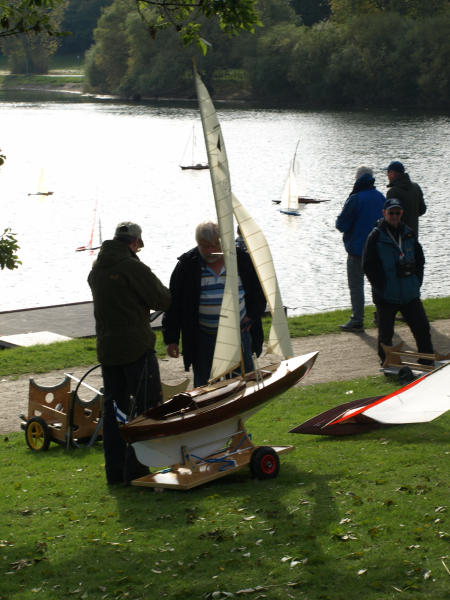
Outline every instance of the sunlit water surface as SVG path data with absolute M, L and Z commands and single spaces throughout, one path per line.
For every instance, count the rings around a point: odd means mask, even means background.
M 194 229 L 201 220 L 216 219 L 209 171 L 183 171 L 178 167 L 194 121 L 200 123 L 196 105 L 172 106 L 149 104 L 129 104 L 81 99 L 68 101 L 16 100 L 0 98 L 0 147 L 8 159 L 0 170 L 1 228 L 10 227 L 19 236 L 21 267 L 13 271 L 1 270 L 0 311 L 81 301 L 92 299 L 86 278 L 95 255 L 74 250 L 89 242 L 96 204 L 104 239 L 110 238 L 118 221 L 131 220 L 142 224 L 145 247 L 140 256 L 166 285 L 178 256 L 194 245 Z M 234 193 L 255 218 L 270 243 L 284 301 L 291 315 L 316 312 L 349 306 L 344 249 L 340 233 L 335 228 L 335 219 L 352 187 L 356 167 L 363 164 L 375 167 L 377 189 L 386 192 L 386 175 L 380 170 L 393 158 L 404 161 L 413 180 L 421 184 L 429 210 L 420 222 L 420 235 L 427 261 L 423 297 L 450 295 L 449 257 L 450 117 L 441 115 L 403 114 L 399 112 L 325 112 L 228 108 L 217 106 L 227 150 Z M 298 139 L 304 194 L 330 202 L 305 207 L 300 217 L 282 215 L 272 201 L 278 198 Z M 52 196 L 42 197 L 27 194 L 37 192 L 41 173 Z M 97 227 L 93 243 L 99 240 Z

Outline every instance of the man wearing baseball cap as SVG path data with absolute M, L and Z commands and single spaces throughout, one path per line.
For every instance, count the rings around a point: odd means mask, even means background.
M 363 254 L 363 269 L 371 284 L 373 299 L 377 310 L 378 332 L 378 353 L 383 364 L 385 357 L 383 346 L 392 346 L 395 316 L 397 312 L 401 313 L 413 334 L 417 345 L 418 352 L 433 354 L 433 349 L 429 323 L 420 298 L 420 288 L 422 284 L 425 260 L 422 248 L 412 230 L 402 222 L 403 213 L 402 204 L 398 198 L 390 198 L 384 204 L 383 215 L 367 239 Z
M 403 209 L 403 222 L 410 227 L 418 238 L 419 221 L 419 217 L 426 213 L 426 207 L 422 191 L 420 187 L 417 183 L 412 182 L 403 164 L 399 161 L 392 161 L 388 166 L 383 169 L 387 172 L 387 176 L 389 181 L 386 199 L 395 198 L 399 200 Z
M 153 273 L 149 267 L 139 260 L 137 254 L 144 245 L 141 226 L 131 222 L 122 222 L 116 227 L 114 239 L 103 242 L 97 258 L 88 277 L 93 297 L 97 339 L 97 357 L 102 366 L 104 389 L 103 441 L 107 482 L 111 484 L 130 481 L 149 473 L 148 468 L 138 462 L 132 447 L 127 445 L 121 437 L 115 413 L 115 406 L 130 419 L 162 401 L 161 386 L 158 363 L 154 350 L 155 336 L 150 324 L 150 309 L 165 310 L 170 306 L 170 292 Z

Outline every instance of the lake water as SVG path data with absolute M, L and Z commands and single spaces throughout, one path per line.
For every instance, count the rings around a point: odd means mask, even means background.
M 8 159 L 0 170 L 1 228 L 9 227 L 19 236 L 21 267 L 14 271 L 0 270 L 0 311 L 91 300 L 86 278 L 95 255 L 74 250 L 89 242 L 96 208 L 101 220 L 103 239 L 111 238 L 117 222 L 130 219 L 142 225 L 145 247 L 140 256 L 166 285 L 178 256 L 194 245 L 194 229 L 201 220 L 216 219 L 209 171 L 183 171 L 178 167 L 194 121 L 199 124 L 199 140 L 202 145 L 199 113 L 196 105 L 132 104 L 68 96 L 10 98 L 4 95 L 0 97 L 0 147 Z M 386 192 L 386 175 L 380 169 L 394 159 L 403 160 L 412 179 L 421 184 L 429 210 L 420 222 L 420 235 L 427 261 L 422 297 L 450 295 L 449 257 L 450 116 L 441 115 L 364 111 L 311 111 L 225 107 L 216 105 L 228 153 L 233 191 L 263 229 L 271 247 L 284 303 L 294 315 L 350 306 L 346 275 L 346 257 L 340 233 L 335 229 L 335 220 L 352 187 L 356 168 L 363 164 L 374 167 L 378 189 Z M 271 201 L 279 197 L 298 138 L 304 195 L 330 201 L 305 207 L 300 217 L 284 216 Z M 37 192 L 42 172 L 46 186 L 55 193 L 47 198 L 28 194 Z M 372 301 L 367 287 L 367 301 Z

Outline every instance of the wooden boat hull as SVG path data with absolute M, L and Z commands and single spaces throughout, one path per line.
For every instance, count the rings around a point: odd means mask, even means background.
M 121 428 L 121 435 L 127 442 L 132 443 L 139 461 L 149 466 L 158 467 L 174 464 L 182 460 L 181 451 L 182 447 L 195 447 L 202 456 L 208 455 L 222 448 L 227 438 L 234 434 L 238 427 L 239 421 L 243 422 L 260 409 L 265 403 L 284 392 L 301 380 L 311 369 L 319 353 L 315 352 L 283 361 L 271 369 L 267 377 L 262 381 L 235 379 L 226 383 L 225 387 L 230 389 L 216 401 L 207 400 L 209 393 L 218 391 L 214 386 L 198 388 L 190 393 L 194 401 L 191 408 L 182 409 L 159 418 L 151 418 L 182 396 L 175 397 L 159 407 L 149 410 Z M 205 405 L 202 405 L 202 397 L 206 398 Z

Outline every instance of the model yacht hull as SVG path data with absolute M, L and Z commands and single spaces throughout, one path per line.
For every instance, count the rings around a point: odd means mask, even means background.
M 144 464 L 155 468 L 182 462 L 182 447 L 197 448 L 199 455 L 206 456 L 223 448 L 226 440 L 238 430 L 239 425 L 260 409 L 266 402 L 283 393 L 301 380 L 312 368 L 318 353 L 313 353 L 295 357 L 270 366 L 261 371 L 261 379 L 258 372 L 250 373 L 244 378 L 240 377 L 195 389 L 175 396 L 159 406 L 147 411 L 121 428 L 122 437 L 134 447 L 138 460 Z

